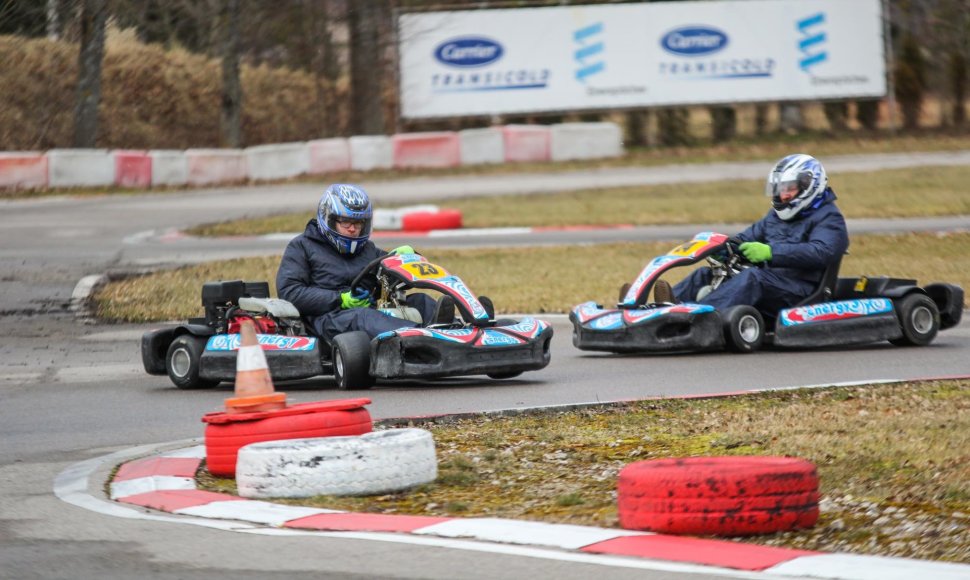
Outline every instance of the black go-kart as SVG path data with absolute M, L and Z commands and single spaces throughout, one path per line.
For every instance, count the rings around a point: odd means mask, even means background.
M 297 309 L 285 300 L 270 298 L 268 282 L 221 281 L 204 283 L 201 295 L 205 315 L 172 327 L 151 330 L 142 336 L 141 353 L 146 373 L 167 376 L 180 389 L 209 388 L 235 379 L 240 321 L 252 320 L 274 381 L 294 380 L 333 374 L 340 389 L 368 389 L 379 379 L 428 378 L 486 375 L 494 379 L 510 378 L 549 365 L 552 328 L 547 322 L 530 317 L 495 320 L 490 300 L 475 296 L 461 280 L 418 254 L 384 255 L 370 263 L 352 283 L 352 288 L 368 287 L 377 300 L 376 306 L 390 316 L 422 323 L 420 313 L 404 304 L 406 290 L 418 289 L 442 293 L 452 298 L 456 311 L 455 320 L 389 331 L 372 339 L 361 331 L 340 334 L 330 343 L 310 334 Z

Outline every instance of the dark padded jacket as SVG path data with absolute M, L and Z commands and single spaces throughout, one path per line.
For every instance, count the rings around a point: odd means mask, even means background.
M 845 253 L 849 245 L 848 233 L 844 217 L 834 203 L 835 194 L 827 189 L 824 203 L 809 212 L 804 212 L 791 221 L 785 221 L 778 217 L 774 210 L 770 210 L 765 217 L 752 225 L 738 235 L 743 241 L 757 241 L 771 245 L 772 259 L 765 265 L 781 276 L 815 283 L 819 283 L 826 268 Z
M 311 218 L 306 227 L 304 233 L 291 240 L 284 251 L 278 271 L 276 281 L 278 296 L 294 304 L 304 318 L 312 318 L 341 310 L 341 293 L 350 290 L 350 284 L 369 262 L 386 253 L 369 241 L 354 255 L 340 254 L 320 232 L 316 220 Z

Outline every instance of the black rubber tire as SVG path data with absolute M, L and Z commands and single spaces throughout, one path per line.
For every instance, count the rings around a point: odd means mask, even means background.
M 752 353 L 760 350 L 765 337 L 765 324 L 762 316 L 754 307 L 743 305 L 728 308 L 723 314 L 723 327 L 726 346 L 731 351 L 739 353 Z
M 333 350 L 332 355 L 334 374 L 338 389 L 345 390 L 364 390 L 369 389 L 374 385 L 375 379 L 369 374 L 370 340 L 369 336 L 363 331 L 355 331 L 338 335 L 333 342 Z
M 941 320 L 938 308 L 932 298 L 920 293 L 911 293 L 894 302 L 894 307 L 904 336 L 889 341 L 893 344 L 899 346 L 925 346 L 932 342 L 939 331 Z
M 508 379 L 516 377 L 522 374 L 524 371 L 514 371 L 512 372 L 499 372 L 487 373 L 487 377 L 494 379 Z
M 166 371 L 173 384 L 180 389 L 197 389 L 212 388 L 219 384 L 219 381 L 199 378 L 201 358 L 206 342 L 206 338 L 184 333 L 173 340 L 167 351 L 165 361 Z

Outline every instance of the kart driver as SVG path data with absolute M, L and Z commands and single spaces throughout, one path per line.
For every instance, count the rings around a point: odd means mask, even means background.
M 313 333 L 331 342 L 338 334 L 358 330 L 364 331 L 372 338 L 381 333 L 404 327 L 415 327 L 417 323 L 387 315 L 374 308 L 374 301 L 368 288 L 350 288 L 351 281 L 373 260 L 389 253 L 376 247 L 369 239 L 374 210 L 367 194 L 359 185 L 333 184 L 326 189 L 319 202 L 316 217 L 308 222 L 304 232 L 290 241 L 283 254 L 277 275 L 276 282 L 279 297 L 292 303 L 299 311 Z M 406 296 L 406 305 L 417 309 L 426 324 L 439 320 L 450 322 L 454 319 L 454 301 L 446 296 L 436 302 L 426 294 L 414 293 Z M 404 245 L 392 250 L 392 254 L 414 253 L 413 247 Z
M 772 209 L 761 219 L 736 236 L 741 240 L 740 251 L 747 260 L 762 267 L 748 268 L 722 282 L 718 288 L 700 300 L 696 299 L 700 290 L 711 282 L 711 268 L 700 268 L 672 288 L 665 280 L 657 281 L 654 295 L 657 302 L 687 301 L 713 305 L 717 310 L 737 305 L 751 305 L 770 316 L 775 316 L 779 310 L 793 306 L 812 293 L 819 285 L 826 268 L 842 257 L 849 245 L 847 229 L 844 217 L 834 203 L 836 195 L 828 185 L 826 172 L 818 160 L 806 154 L 793 154 L 780 159 L 768 175 L 765 192 L 772 200 Z

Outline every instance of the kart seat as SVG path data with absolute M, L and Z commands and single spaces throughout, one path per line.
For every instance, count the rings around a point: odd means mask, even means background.
M 247 311 L 255 313 L 262 313 L 266 312 L 279 318 L 300 318 L 299 312 L 293 304 L 285 300 L 269 298 L 239 297 L 238 302 L 240 308 Z
M 835 297 L 835 291 L 842 258 L 840 255 L 837 260 L 830 264 L 824 271 L 821 282 L 814 292 L 793 306 L 800 306 L 829 301 Z

